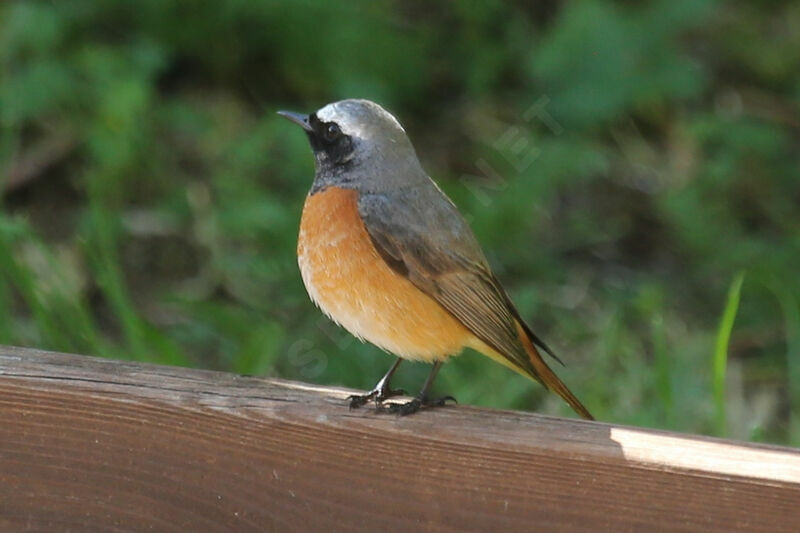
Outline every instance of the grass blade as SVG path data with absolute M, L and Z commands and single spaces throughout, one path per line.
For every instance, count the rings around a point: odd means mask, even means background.
M 741 290 L 745 274 L 742 270 L 735 276 L 729 288 L 726 303 L 717 333 L 714 355 L 713 374 L 713 392 L 715 408 L 715 421 L 716 431 L 719 436 L 725 436 L 726 432 L 725 387 L 729 341 L 739 306 Z

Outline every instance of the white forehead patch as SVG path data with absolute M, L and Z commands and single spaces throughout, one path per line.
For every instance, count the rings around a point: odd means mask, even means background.
M 316 112 L 317 116 L 321 121 L 326 122 L 334 121 L 335 122 L 340 119 L 339 115 L 336 108 L 338 103 L 332 103 L 325 106 Z
M 395 126 L 404 134 L 404 130 L 396 118 L 377 104 L 363 100 L 343 100 L 325 106 L 316 112 L 317 117 L 323 122 L 336 122 L 345 134 L 360 137 L 369 137 L 369 130 L 380 129 L 381 122 L 389 122 Z

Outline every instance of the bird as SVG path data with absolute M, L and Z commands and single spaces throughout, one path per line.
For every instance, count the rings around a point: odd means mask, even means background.
M 456 400 L 451 396 L 433 397 L 430 389 L 443 363 L 468 347 L 539 383 L 562 398 L 583 418 L 593 420 L 593 416 L 544 361 L 541 351 L 561 362 L 547 345 L 528 326 L 494 273 L 469 225 L 453 203 L 423 169 L 412 143 L 396 118 L 377 103 L 362 99 L 347 99 L 331 103 L 308 115 L 290 111 L 277 113 L 304 129 L 315 159 L 315 175 L 300 217 L 297 254 L 301 277 L 311 300 L 331 319 L 356 337 L 398 357 L 370 393 L 348 397 L 350 409 L 373 402 L 377 411 L 407 415 Z M 408 402 L 386 401 L 406 393 L 390 386 L 393 377 L 403 359 L 433 364 L 419 393 Z

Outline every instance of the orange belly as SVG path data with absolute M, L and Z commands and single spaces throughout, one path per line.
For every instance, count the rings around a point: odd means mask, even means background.
M 473 345 L 477 339 L 458 321 L 436 302 L 390 268 L 375 250 L 357 210 L 357 191 L 332 187 L 308 197 L 303 210 L 298 243 L 298 260 L 303 280 L 310 297 L 326 315 L 360 339 L 366 340 L 393 354 L 408 359 L 426 361 L 440 360 L 460 352 L 463 347 Z

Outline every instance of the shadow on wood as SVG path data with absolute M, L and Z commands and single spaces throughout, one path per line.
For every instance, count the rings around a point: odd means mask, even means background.
M 5 531 L 436 531 L 796 531 L 800 520 L 800 451 L 505 411 L 454 406 L 403 418 L 347 409 L 344 397 L 353 391 L 189 369 L 164 367 L 15 348 L 0 348 L 0 530 Z

